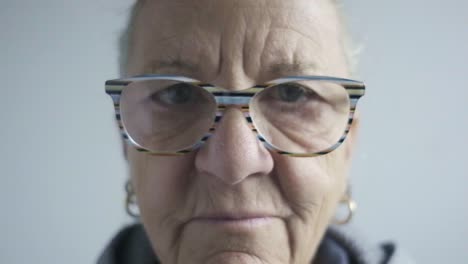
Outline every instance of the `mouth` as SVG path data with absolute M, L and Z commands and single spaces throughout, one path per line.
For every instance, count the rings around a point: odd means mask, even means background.
M 271 224 L 275 219 L 279 218 L 270 214 L 248 213 L 240 214 L 226 213 L 228 214 L 210 214 L 198 216 L 192 219 L 191 222 L 202 225 L 209 226 L 215 228 L 220 228 L 238 231 L 247 230 L 251 230 L 265 226 Z

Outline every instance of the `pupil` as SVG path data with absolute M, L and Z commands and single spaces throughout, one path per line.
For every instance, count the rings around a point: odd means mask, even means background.
M 167 93 L 166 95 L 169 102 L 176 104 L 181 104 L 186 103 L 191 99 L 192 95 L 192 89 L 183 84 L 178 84 L 168 88 Z
M 298 100 L 304 93 L 304 91 L 302 88 L 290 85 L 286 85 L 279 87 L 279 95 L 281 99 L 282 100 L 288 102 L 294 102 Z

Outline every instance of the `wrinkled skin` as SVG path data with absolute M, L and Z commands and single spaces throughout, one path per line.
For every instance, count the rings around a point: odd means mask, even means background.
M 312 158 L 296 158 L 279 155 L 266 149 L 249 128 L 239 109 L 229 108 L 215 133 L 201 149 L 186 155 L 174 157 L 154 156 L 139 152 L 129 145 L 125 146 L 131 175 L 141 213 L 141 219 L 157 255 L 164 264 L 203 264 L 292 263 L 303 264 L 311 262 L 325 230 L 333 218 L 338 202 L 345 192 L 351 152 L 355 134 L 352 130 L 344 144 L 329 155 Z M 286 75 L 311 74 L 348 77 L 349 71 L 342 45 L 342 32 L 337 12 L 332 3 L 324 0 L 293 0 L 289 1 L 271 0 L 233 0 L 166 1 L 145 1 L 136 18 L 127 71 L 128 75 L 151 73 L 184 75 L 229 89 L 239 90 Z M 225 228 L 209 221 L 197 221 L 197 217 L 220 212 L 228 212 L 234 215 L 252 214 L 262 216 L 260 223 L 242 224 L 241 228 Z

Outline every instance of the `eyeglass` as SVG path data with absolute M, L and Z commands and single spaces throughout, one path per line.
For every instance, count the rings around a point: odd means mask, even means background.
M 170 75 L 142 75 L 133 77 L 106 81 L 106 91 L 113 99 L 116 117 L 123 137 L 135 146 L 137 150 L 147 152 L 154 155 L 178 155 L 187 153 L 201 147 L 215 131 L 226 109 L 234 106 L 242 111 L 249 126 L 266 147 L 281 154 L 300 157 L 311 157 L 326 154 L 336 149 L 345 139 L 352 124 L 354 112 L 359 98 L 364 95 L 365 86 L 361 81 L 325 76 L 293 76 L 276 79 L 265 84 L 238 91 L 227 90 L 186 77 Z

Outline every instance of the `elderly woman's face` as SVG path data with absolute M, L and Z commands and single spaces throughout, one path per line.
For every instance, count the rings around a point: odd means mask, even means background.
M 328 155 L 312 158 L 297 158 L 284 156 L 267 150 L 248 126 L 240 109 L 228 108 L 214 135 L 198 150 L 182 156 L 171 157 L 153 156 L 137 151 L 132 146 L 126 146 L 133 184 L 136 192 L 142 221 L 156 253 L 164 264 L 211 263 L 309 263 L 332 216 L 345 189 L 353 131 L 341 147 Z M 331 1 L 322 0 L 286 1 L 279 0 L 257 1 L 244 0 L 232 1 L 209 0 L 195 1 L 146 1 L 137 16 L 128 65 L 128 75 L 148 73 L 173 74 L 187 76 L 228 89 L 239 90 L 277 78 L 290 75 L 325 75 L 347 77 L 348 70 L 342 46 L 342 34 L 336 11 Z

